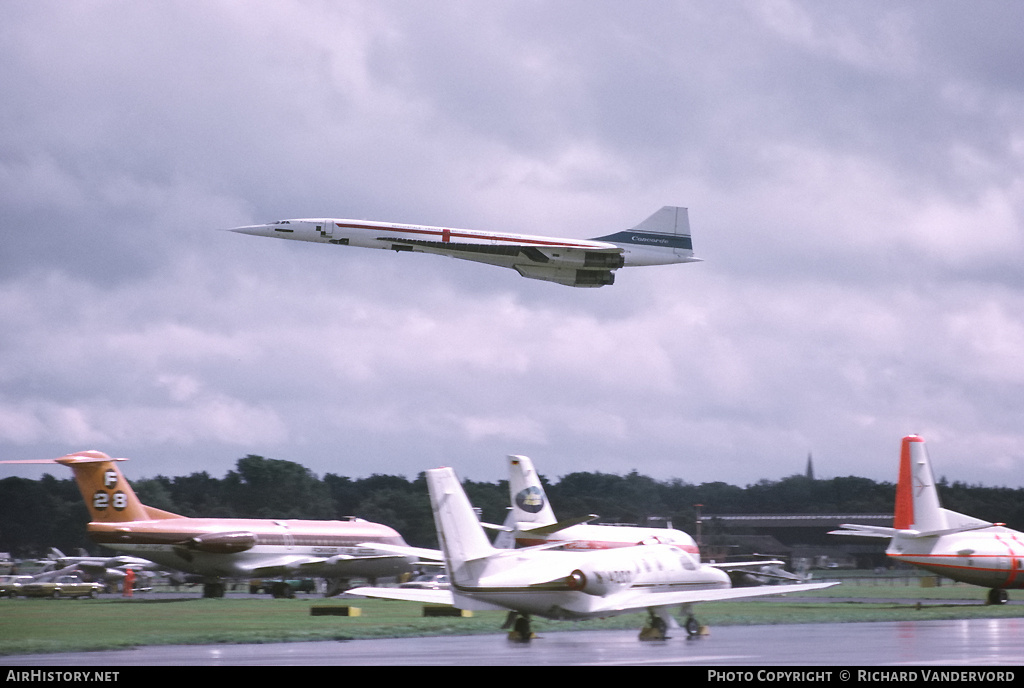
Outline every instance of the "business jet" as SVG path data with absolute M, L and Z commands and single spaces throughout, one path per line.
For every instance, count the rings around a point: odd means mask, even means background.
M 327 244 L 436 254 L 513 269 L 526 278 L 548 281 L 575 287 L 598 287 L 614 284 L 614 271 L 623 267 L 698 262 L 694 257 L 687 208 L 665 206 L 634 227 L 589 240 L 513 234 L 497 232 L 346 219 L 294 219 L 233 228 L 228 231 L 245 234 Z
M 426 471 L 431 505 L 450 583 L 450 589 L 354 588 L 346 592 L 354 595 L 452 605 L 463 610 L 509 610 L 506 626 L 513 629 L 509 636 L 511 640 L 527 641 L 532 637 L 531 616 L 553 619 L 590 619 L 648 610 L 650 622 L 641 632 L 641 639 L 665 639 L 668 627 L 678 627 L 671 611 L 680 606 L 688 616 L 685 627 L 688 634 L 700 633 L 700 626 L 693 616 L 692 607 L 695 603 L 815 590 L 838 584 L 829 582 L 823 583 L 767 586 L 734 589 L 726 572 L 701 564 L 694 555 L 675 545 L 657 544 L 584 551 L 556 551 L 563 543 L 548 543 L 532 548 L 504 550 L 492 546 L 452 468 L 439 468 Z
M 557 520 L 532 460 L 524 455 L 508 456 L 511 506 L 509 516 L 501 526 L 489 524 L 482 525 L 500 531 L 495 540 L 495 546 L 524 547 L 560 542 L 566 550 L 588 550 L 657 544 L 671 544 L 700 559 L 699 546 L 689 534 L 672 528 L 590 524 L 598 516 L 590 515 L 561 521 Z M 728 573 L 734 585 L 750 585 L 751 576 L 799 582 L 802 578 L 781 568 L 784 562 L 768 557 L 751 561 L 721 562 L 704 562 L 709 566 L 721 569 Z
M 6 464 L 29 463 L 57 463 L 71 468 L 91 517 L 87 530 L 94 543 L 183 572 L 202 575 L 204 582 L 204 597 L 222 597 L 226 588 L 223 579 L 296 575 L 328 578 L 330 595 L 341 591 L 352 577 L 378 578 L 410 572 L 415 556 L 375 550 L 373 544 L 406 545 L 401 536 L 390 527 L 356 518 L 348 520 L 321 520 L 206 518 L 191 518 L 143 505 L 115 463 L 126 460 L 95 451 L 83 451 L 55 459 L 0 462 Z M 289 596 L 289 587 L 283 582 L 273 588 L 274 597 Z
M 924 441 L 920 436 L 911 435 L 903 438 L 898 478 L 893 528 L 845 523 L 829 534 L 891 539 L 885 554 L 894 560 L 905 562 L 951 579 L 989 588 L 987 604 L 1005 604 L 1008 599 L 1007 589 L 1024 589 L 1024 533 L 1007 528 L 1003 523 L 992 523 L 942 508 L 940 503 Z

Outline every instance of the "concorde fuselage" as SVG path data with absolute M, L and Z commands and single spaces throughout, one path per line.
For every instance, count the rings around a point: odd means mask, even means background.
M 638 232 L 622 231 L 623 239 L 632 239 L 629 245 L 615 243 L 609 240 L 575 239 L 428 226 L 345 219 L 291 219 L 256 225 L 233 228 L 238 233 L 310 242 L 401 251 L 454 248 L 460 245 L 470 245 L 535 249 L 563 263 L 576 253 L 581 267 L 588 251 L 622 255 L 622 267 L 669 264 L 692 261 L 691 241 L 689 236 L 653 236 Z M 559 253 L 564 249 L 574 249 L 569 253 Z

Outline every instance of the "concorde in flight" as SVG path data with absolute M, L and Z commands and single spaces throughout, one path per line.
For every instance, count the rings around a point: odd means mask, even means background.
M 0 462 L 6 464 L 31 463 L 57 463 L 71 468 L 90 515 L 87 531 L 94 543 L 177 570 L 203 576 L 205 597 L 223 597 L 226 578 L 272 578 L 288 576 L 321 577 L 329 581 L 328 595 L 342 591 L 352 577 L 388 577 L 410 572 L 416 556 L 376 550 L 374 544 L 405 546 L 403 538 L 390 527 L 356 518 L 345 520 L 249 519 L 233 518 L 191 518 L 143 505 L 116 464 L 119 460 L 97 451 L 83 451 L 55 459 Z M 289 596 L 289 586 L 282 582 L 271 589 L 275 597 Z
M 651 544 L 600 550 L 554 551 L 565 542 L 546 543 L 532 548 L 498 549 L 491 545 L 457 476 L 450 467 L 425 471 L 432 511 L 451 586 L 450 590 L 362 587 L 346 591 L 354 595 L 452 605 L 463 610 L 509 610 L 506 626 L 512 629 L 509 639 L 525 641 L 531 639 L 530 616 L 557 619 L 590 619 L 648 610 L 650 622 L 641 632 L 641 639 L 664 639 L 668 628 L 678 626 L 671 613 L 680 606 L 688 616 L 685 627 L 689 634 L 697 634 L 701 628 L 692 615 L 692 605 L 701 602 L 808 591 L 837 584 L 824 583 L 732 588 L 726 572 L 701 564 L 696 556 L 673 544 Z
M 687 208 L 665 206 L 636 226 L 593 239 L 574 239 L 348 219 L 295 219 L 233 228 L 228 231 L 252 235 L 338 245 L 436 254 L 514 269 L 523 277 L 553 282 L 574 287 L 598 287 L 614 284 L 614 271 L 623 267 L 699 262 L 693 252 Z
M 885 554 L 895 561 L 902 561 L 954 580 L 989 588 L 987 604 L 1005 604 L 1008 599 L 1007 590 L 1024 588 L 1024 533 L 1006 527 L 1000 523 L 993 523 L 941 508 L 924 440 L 916 435 L 903 437 L 898 478 L 893 528 L 845 523 L 829 534 L 891 539 Z

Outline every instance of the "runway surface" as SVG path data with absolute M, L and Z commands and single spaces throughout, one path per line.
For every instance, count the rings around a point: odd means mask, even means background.
M 131 650 L 0 657 L 0 665 L 32 667 L 47 666 L 315 666 L 362 665 L 385 666 L 551 665 L 800 666 L 920 666 L 1009 667 L 1024 665 L 1024 618 L 724 627 L 711 629 L 710 635 L 689 641 L 681 629 L 669 641 L 639 642 L 636 631 L 572 631 L 548 633 L 526 644 L 510 643 L 504 635 L 494 635 L 262 644 L 256 645 L 149 646 Z

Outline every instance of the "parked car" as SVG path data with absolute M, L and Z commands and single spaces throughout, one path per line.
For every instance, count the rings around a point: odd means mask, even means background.
M 23 583 L 31 581 L 32 577 L 30 576 L 8 575 L 0 576 L 0 597 L 15 597 L 19 595 Z
M 93 583 L 81 581 L 77 576 L 61 576 L 51 581 L 34 581 L 21 584 L 19 594 L 28 597 L 50 597 L 54 598 L 65 597 L 94 597 L 105 589 L 102 583 Z

